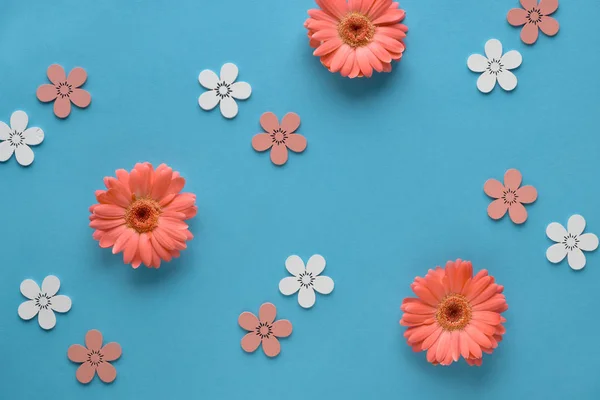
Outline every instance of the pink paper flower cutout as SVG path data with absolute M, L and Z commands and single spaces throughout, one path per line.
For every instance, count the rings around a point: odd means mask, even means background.
M 85 82 L 87 78 L 87 73 L 83 68 L 77 67 L 72 70 L 66 78 L 64 67 L 57 64 L 52 64 L 47 71 L 47 75 L 52 84 L 45 84 L 40 86 L 37 90 L 37 97 L 40 101 L 45 102 L 55 101 L 54 106 L 54 112 L 57 117 L 61 118 L 65 118 L 71 113 L 71 102 L 82 109 L 88 107 L 91 101 L 91 95 L 83 89 L 79 89 Z
M 263 303 L 259 310 L 259 318 L 249 312 L 244 312 L 239 316 L 238 321 L 239 325 L 244 329 L 250 332 L 242 338 L 241 343 L 243 350 L 250 353 L 255 351 L 262 344 L 263 351 L 269 357 L 276 357 L 280 352 L 280 345 L 278 337 L 287 337 L 291 335 L 292 331 L 292 325 L 290 321 L 286 320 L 281 320 L 275 321 L 276 313 L 276 307 L 270 303 Z
M 96 373 L 103 382 L 110 383 L 115 380 L 117 373 L 115 367 L 108 361 L 114 361 L 120 358 L 122 351 L 121 347 L 118 343 L 114 342 L 109 343 L 102 347 L 103 337 L 101 333 L 97 330 L 89 330 L 85 337 L 85 347 L 76 343 L 68 348 L 68 358 L 73 362 L 82 363 L 76 372 L 76 377 L 79 382 L 86 384 L 92 380 Z
M 489 196 L 495 199 L 488 207 L 488 214 L 491 218 L 496 220 L 500 219 L 506 214 L 507 210 L 512 221 L 517 224 L 521 224 L 525 222 L 527 218 L 527 212 L 523 204 L 533 203 L 537 198 L 537 190 L 532 186 L 524 186 L 520 187 L 522 180 L 522 175 L 517 169 L 510 169 L 505 173 L 504 180 L 504 185 L 495 179 L 489 179 L 484 185 L 484 192 Z
M 286 163 L 288 158 L 288 149 L 297 152 L 303 152 L 307 146 L 307 141 L 305 137 L 294 132 L 298 129 L 300 122 L 300 117 L 294 113 L 289 113 L 284 116 L 280 125 L 275 113 L 267 112 L 260 117 L 260 124 L 266 133 L 261 133 L 254 136 L 252 140 L 252 147 L 257 151 L 264 151 L 271 149 L 270 157 L 272 162 L 277 165 L 282 165 Z
M 507 19 L 510 24 L 514 26 L 523 26 L 521 33 L 521 38 L 524 43 L 529 44 L 535 43 L 538 37 L 538 27 L 544 33 L 549 36 L 553 36 L 557 34 L 559 30 L 559 23 L 553 18 L 548 16 L 557 10 L 559 4 L 557 0 L 541 0 L 538 6 L 537 0 L 519 0 L 523 8 L 516 8 L 512 9 L 508 12 Z

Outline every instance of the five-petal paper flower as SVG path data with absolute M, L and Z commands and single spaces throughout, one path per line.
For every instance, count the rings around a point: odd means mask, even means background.
M 227 63 L 222 66 L 219 78 L 212 70 L 203 70 L 199 76 L 199 81 L 201 85 L 209 90 L 201 95 L 198 100 L 200 107 L 204 110 L 212 110 L 219 103 L 221 114 L 226 118 L 234 118 L 238 113 L 238 105 L 234 99 L 244 100 L 250 97 L 252 91 L 250 84 L 243 82 L 235 82 L 238 76 L 238 67 L 232 63 Z
M 488 207 L 488 214 L 491 218 L 496 220 L 500 219 L 506 214 L 507 210 L 512 221 L 517 224 L 521 224 L 525 222 L 527 218 L 527 212 L 523 204 L 533 203 L 537 198 L 537 190 L 531 185 L 521 187 L 522 177 L 521 173 L 515 169 L 508 169 L 504 176 L 504 185 L 495 179 L 490 179 L 484 183 L 484 190 L 487 195 L 495 199 Z
M 469 69 L 474 72 L 482 73 L 477 81 L 477 88 L 484 93 L 488 93 L 492 91 L 497 81 L 504 90 L 509 91 L 513 90 L 517 85 L 517 78 L 510 70 L 514 69 L 520 66 L 522 62 L 522 56 L 518 51 L 512 50 L 503 55 L 503 50 L 501 42 L 496 39 L 490 39 L 485 45 L 485 56 L 478 54 L 474 54 L 469 57 L 467 63 Z
M 50 275 L 43 280 L 41 290 L 36 282 L 30 279 L 26 279 L 21 283 L 20 288 L 21 293 L 29 300 L 22 303 L 18 309 L 18 315 L 24 320 L 29 320 L 38 315 L 38 322 L 41 327 L 46 330 L 52 329 L 56 324 L 56 318 L 54 312 L 64 313 L 68 312 L 71 308 L 72 303 L 70 297 L 63 295 L 57 295 L 60 287 L 60 281 L 56 276 Z
M 548 36 L 553 36 L 557 34 L 559 30 L 559 24 L 557 20 L 549 16 L 557 10 L 558 6 L 558 0 L 541 0 L 538 5 L 538 0 L 519 0 L 523 8 L 516 8 L 512 9 L 508 12 L 507 19 L 510 24 L 514 26 L 523 26 L 521 33 L 521 38 L 524 43 L 528 44 L 532 44 L 536 42 L 540 30 Z
M 40 86 L 37 90 L 37 96 L 40 101 L 45 102 L 49 102 L 54 101 L 54 112 L 57 117 L 62 118 L 68 117 L 71 111 L 71 102 L 80 108 L 87 108 L 91 102 L 91 95 L 86 90 L 80 89 L 87 79 L 87 73 L 83 68 L 77 67 L 71 70 L 67 78 L 64 68 L 57 64 L 52 64 L 47 71 L 47 75 L 52 84 L 45 84 Z
M 586 224 L 585 219 L 580 215 L 574 215 L 569 218 L 566 231 L 561 224 L 554 222 L 548 225 L 546 229 L 546 233 L 549 238 L 556 243 L 548 248 L 546 254 L 547 259 L 553 263 L 559 263 L 568 255 L 568 265 L 574 270 L 579 270 L 585 267 L 586 262 L 586 258 L 582 251 L 593 251 L 597 249 L 599 244 L 598 237 L 592 233 L 587 233 L 583 234 Z
M 108 362 L 118 360 L 122 353 L 121 347 L 117 342 L 112 342 L 102 346 L 103 340 L 102 334 L 97 330 L 89 330 L 85 337 L 85 347 L 81 345 L 77 344 L 70 346 L 67 354 L 70 361 L 77 363 L 82 363 L 76 371 L 76 377 L 79 382 L 85 384 L 89 383 L 97 373 L 101 381 L 108 383 L 114 382 L 117 372 L 114 366 Z
M 239 325 L 245 330 L 250 332 L 243 337 L 241 341 L 241 346 L 243 350 L 250 353 L 255 351 L 262 343 L 263 352 L 269 357 L 276 357 L 280 352 L 280 344 L 278 338 L 282 338 L 290 336 L 292 332 L 292 325 L 290 321 L 286 320 L 281 320 L 275 321 L 276 315 L 276 307 L 270 303 L 265 303 L 260 306 L 258 319 L 254 314 L 248 312 L 244 312 L 239 316 L 238 321 Z
M 11 115 L 10 122 L 10 127 L 5 123 L 0 120 L 0 162 L 4 162 L 11 158 L 14 152 L 17 162 L 23 166 L 29 166 L 34 160 L 34 154 L 29 146 L 40 144 L 44 139 L 44 133 L 42 129 L 35 127 L 27 129 L 28 117 L 24 111 L 16 111 Z
M 329 276 L 320 276 L 326 265 L 325 259 L 320 255 L 313 255 L 308 261 L 306 268 L 300 256 L 295 255 L 288 257 L 285 263 L 286 268 L 293 277 L 287 277 L 281 280 L 279 284 L 279 289 L 282 294 L 288 296 L 299 292 L 298 297 L 298 303 L 304 308 L 310 308 L 314 305 L 316 300 L 315 291 L 324 294 L 328 294 L 332 292 L 334 288 L 334 282 Z
M 290 112 L 284 116 L 280 125 L 275 113 L 267 112 L 260 117 L 260 123 L 265 132 L 255 135 L 252 140 L 252 147 L 257 151 L 262 152 L 271 149 L 270 157 L 272 162 L 277 165 L 282 165 L 286 163 L 288 159 L 288 149 L 297 152 L 303 152 L 307 146 L 307 140 L 302 134 L 295 133 L 300 124 L 300 117 L 296 114 Z

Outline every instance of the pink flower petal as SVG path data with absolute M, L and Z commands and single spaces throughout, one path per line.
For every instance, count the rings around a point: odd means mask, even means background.
M 484 191 L 488 196 L 493 198 L 496 199 L 501 198 L 504 193 L 504 189 L 505 191 L 504 185 L 497 180 L 495 179 L 490 179 L 485 182 L 484 187 Z
M 273 323 L 272 330 L 273 334 L 277 337 L 287 337 L 291 335 L 292 331 L 292 325 L 290 321 L 286 320 L 279 320 Z
M 78 344 L 73 344 L 75 345 L 70 346 L 68 350 L 68 358 L 73 362 L 82 363 L 86 361 L 88 356 L 88 350 L 84 347 L 83 346 Z
M 91 95 L 86 90 L 80 89 L 74 89 L 70 96 L 69 97 L 72 102 L 78 107 L 80 108 L 84 108 L 88 107 L 91 102 Z
M 261 339 L 259 335 L 258 336 L 256 332 L 252 332 L 247 334 L 242 338 L 241 342 L 241 346 L 243 350 L 250 353 L 256 351 L 256 350 L 259 346 L 261 343 Z
M 548 15 L 554 13 L 557 9 L 559 5 L 559 4 L 558 0 L 541 0 L 539 6 L 540 10 L 543 15 Z
M 280 344 L 278 340 L 278 339 L 273 336 L 269 336 L 271 337 L 265 338 L 262 341 L 262 347 L 265 354 L 269 357 L 273 357 L 277 356 L 280 352 Z
M 537 198 L 537 191 L 533 186 L 529 185 L 520 188 L 516 191 L 517 199 L 520 203 L 526 204 L 533 203 Z
M 314 56 L 323 56 L 333 52 L 339 48 L 343 43 L 341 39 L 339 37 L 335 37 L 322 43 L 313 53 Z
M 271 112 L 267 112 L 262 115 L 260 119 L 260 123 L 265 132 L 270 133 L 279 128 L 279 122 L 275 114 Z
M 91 330 L 86 333 L 85 340 L 86 346 L 88 350 L 94 350 L 99 351 L 102 347 L 103 336 L 102 335 L 100 331 L 93 329 L 95 330 Z
M 68 97 L 62 97 L 58 96 L 54 104 L 54 112 L 57 117 L 62 118 L 67 118 L 71 111 L 71 103 Z
M 346 0 L 315 0 L 319 7 L 329 15 L 336 18 L 341 19 L 344 15 L 346 11 Z
M 106 383 L 110 383 L 114 381 L 116 377 L 117 373 L 115 367 L 111 364 L 107 362 L 102 362 L 97 368 L 97 372 L 100 379 L 102 381 Z
M 290 112 L 285 115 L 282 120 L 280 127 L 282 130 L 289 134 L 294 133 L 298 128 L 300 124 L 300 118 L 297 113 Z
M 58 92 L 55 86 L 53 85 L 48 84 L 44 84 L 39 87 L 36 92 L 37 97 L 39 101 L 45 102 L 49 102 L 55 100 L 58 95 Z
M 517 224 L 521 224 L 525 222 L 527 218 L 527 212 L 525 208 L 522 204 L 517 202 L 513 204 L 513 205 L 509 207 L 509 215 L 512 221 Z
M 272 162 L 277 165 L 284 165 L 287 161 L 288 157 L 288 153 L 287 148 L 284 144 L 274 144 L 271 150 L 270 157 Z
M 517 190 L 521 184 L 522 180 L 522 176 L 520 172 L 518 170 L 514 169 L 510 169 L 508 170 L 507 170 L 504 176 L 504 183 L 505 187 L 513 190 Z
M 272 147 L 273 143 L 273 141 L 271 135 L 267 133 L 262 133 L 255 135 L 252 140 L 252 146 L 254 150 L 259 151 L 265 151 Z
M 68 84 L 72 85 L 75 88 L 82 86 L 85 82 L 87 78 L 87 74 L 85 70 L 84 69 L 80 67 L 75 67 L 69 74 L 67 80 Z
M 524 25 L 527 21 L 527 13 L 524 9 L 520 8 L 514 8 L 509 11 L 507 15 L 507 19 L 510 25 L 515 26 L 520 26 Z
M 54 64 L 49 67 L 47 71 L 47 75 L 50 81 L 57 87 L 60 83 L 64 83 L 66 80 L 66 75 L 63 67 L 57 64 Z
M 532 44 L 536 42 L 538 37 L 538 29 L 537 25 L 531 23 L 527 23 L 523 28 L 520 35 L 523 42 L 527 44 Z
M 270 324 L 275 320 L 276 314 L 276 307 L 271 303 L 266 303 L 262 304 L 259 310 L 259 318 L 260 322 Z
M 559 24 L 557 20 L 551 17 L 545 16 L 543 16 L 541 21 L 538 25 L 540 29 L 541 29 L 543 33 L 549 36 L 553 36 L 557 34 L 559 30 Z
M 497 220 L 502 218 L 506 213 L 508 208 L 508 207 L 507 203 L 506 205 L 503 199 L 497 199 L 492 202 L 488 207 L 487 212 L 488 210 L 488 215 L 493 219 Z
M 302 152 L 306 149 L 307 145 L 307 141 L 305 137 L 303 135 L 297 134 L 291 134 L 286 141 L 285 144 L 289 149 L 295 152 Z
M 522 6 L 525 10 L 528 10 L 532 8 L 537 6 L 538 2 L 538 0 L 520 0 L 520 2 Z
M 101 353 L 102 353 L 104 357 L 104 361 L 113 361 L 119 359 L 122 354 L 122 350 L 121 345 L 115 342 L 112 342 L 107 344 L 101 349 Z
M 244 329 L 248 331 L 254 331 L 257 327 L 259 325 L 259 321 L 257 317 L 252 313 L 248 312 L 244 312 L 239 316 L 238 320 L 238 324 Z
M 94 377 L 96 372 L 96 368 L 88 361 L 86 361 L 77 369 L 76 374 L 76 379 L 81 383 L 86 384 L 90 382 L 93 378 Z

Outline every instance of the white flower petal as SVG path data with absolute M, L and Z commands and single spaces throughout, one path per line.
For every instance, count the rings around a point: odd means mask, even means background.
M 16 148 L 15 153 L 16 158 L 19 164 L 23 166 L 27 166 L 31 164 L 34 160 L 34 154 L 30 147 L 24 144 L 22 144 Z
M 251 85 L 246 82 L 236 82 L 231 85 L 231 92 L 232 90 L 231 96 L 237 99 L 244 100 L 250 97 L 251 93 Z
M 43 280 L 41 289 L 44 294 L 45 292 L 47 296 L 50 297 L 54 296 L 59 291 L 60 285 L 60 280 L 56 276 L 50 275 Z
M 588 251 L 593 251 L 597 249 L 599 244 L 599 240 L 597 236 L 595 234 L 591 233 L 587 233 L 579 236 L 579 242 L 578 246 L 581 250 Z
M 37 306 L 36 305 L 34 300 L 29 300 L 22 303 L 21 304 L 18 309 L 18 314 L 21 319 L 25 320 L 29 320 L 36 316 L 37 315 L 39 311 L 39 307 Z
M 2 162 L 6 161 L 11 158 L 12 154 L 13 156 L 14 150 L 15 148 L 11 145 L 9 141 L 4 141 L 0 143 L 0 162 Z
M 23 134 L 25 144 L 30 145 L 37 145 L 41 143 L 44 139 L 44 133 L 42 129 L 35 127 L 31 127 L 33 128 L 26 129 Z
M 222 115 L 226 118 L 230 119 L 235 117 L 238 113 L 238 108 L 237 104 L 233 98 L 229 97 L 226 97 L 221 100 L 220 105 L 220 110 Z
M 576 248 L 569 252 L 568 257 L 568 262 L 570 267 L 574 270 L 579 270 L 583 268 L 585 266 L 586 262 L 586 258 L 584 254 L 581 250 Z
M 208 111 L 211 110 L 216 107 L 220 100 L 220 98 L 214 90 L 211 90 L 204 93 L 200 96 L 198 101 L 201 108 Z
M 500 41 L 496 39 L 491 39 L 486 42 L 485 47 L 485 53 L 487 57 L 489 60 L 494 59 L 500 60 L 502 56 L 502 45 Z
M 474 72 L 483 72 L 487 69 L 488 63 L 488 59 L 483 56 L 479 54 L 473 54 L 468 58 L 467 63 L 469 69 Z
M 581 234 L 584 230 L 586 225 L 585 219 L 580 215 L 574 215 L 569 218 L 568 222 L 567 229 L 569 233 L 576 236 L 581 235 Z
M 24 132 L 27 127 L 28 122 L 28 118 L 27 114 L 23 111 L 18 110 L 20 111 L 15 111 L 11 116 L 10 122 L 12 129 L 18 132 Z
M 54 313 L 55 312 L 50 309 L 46 309 L 42 308 L 39 312 L 38 319 L 39 326 L 46 330 L 52 329 L 56 324 L 56 318 Z
M 323 256 L 319 255 L 314 255 L 312 256 L 311 256 L 307 263 L 306 270 L 307 272 L 312 273 L 313 276 L 317 276 L 321 273 L 322 273 L 325 268 L 326 264 L 326 262 Z
M 50 299 L 51 307 L 54 311 L 62 313 L 68 312 L 71 309 L 72 303 L 71 299 L 67 296 L 63 295 L 56 295 Z
M 502 56 L 501 60 L 501 64 L 503 65 L 505 69 L 511 70 L 516 68 L 520 66 L 522 62 L 522 57 L 521 53 L 516 50 L 511 50 Z
M 506 91 L 511 91 L 516 88 L 517 84 L 517 79 L 515 75 L 510 71 L 506 70 L 504 70 L 498 74 L 497 79 L 498 82 L 501 87 Z
M 547 249 L 546 256 L 548 260 L 549 261 L 553 263 L 558 263 L 562 261 L 566 256 L 567 255 L 567 251 L 565 247 L 562 243 L 558 243 L 551 246 Z
M 563 241 L 563 239 L 567 236 L 568 232 L 565 229 L 561 224 L 556 222 L 552 222 L 547 226 L 546 230 L 546 234 L 549 238 L 555 242 L 559 243 Z
M 300 282 L 298 278 L 294 277 L 287 277 L 283 279 L 282 279 L 279 284 L 279 289 L 282 294 L 288 296 L 293 294 L 297 292 L 300 288 Z
M 298 276 L 302 273 L 305 272 L 305 268 L 304 263 L 300 257 L 296 255 L 292 255 L 287 258 L 285 262 L 285 266 L 289 273 L 297 277 Z
M 220 73 L 220 79 L 225 82 L 231 84 L 237 79 L 238 73 L 238 68 L 235 64 L 231 63 L 227 63 L 222 66 Z
M 487 72 L 482 73 L 478 79 L 477 82 L 477 88 L 483 93 L 488 93 L 492 91 L 496 83 L 496 75 L 489 72 L 489 71 L 485 71 Z
M 0 122 L 0 140 L 7 140 L 10 136 L 11 128 L 5 123 L 1 121 Z
M 34 299 L 39 295 L 41 291 L 37 283 L 31 279 L 25 279 L 20 285 L 20 290 L 23 295 L 24 296 L 29 299 L 33 300 Z
M 314 281 L 313 284 L 314 289 L 318 292 L 322 294 L 329 294 L 333 291 L 334 287 L 334 282 L 330 277 L 324 276 L 317 276 Z
M 209 70 L 203 70 L 199 75 L 199 83 L 206 88 L 211 90 L 216 88 L 218 83 L 219 83 L 219 79 L 218 77 L 213 71 Z
M 308 288 L 303 286 L 300 290 L 298 296 L 298 301 L 301 307 L 306 308 L 310 308 L 315 304 L 316 298 L 314 290 L 312 287 L 308 287 Z

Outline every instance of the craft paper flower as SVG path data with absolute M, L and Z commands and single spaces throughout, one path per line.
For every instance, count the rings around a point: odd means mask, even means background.
M 186 242 L 194 237 L 184 221 L 194 217 L 198 211 L 195 204 L 196 196 L 191 193 L 180 193 L 185 184 L 185 179 L 163 163 L 155 170 L 150 163 L 137 163 L 131 173 L 119 168 L 116 172 L 116 178 L 107 177 L 103 180 L 107 189 L 95 191 L 98 203 L 91 206 L 90 226 L 95 230 L 93 236 L 102 248 L 112 247 L 113 254 L 123 252 L 123 259 L 126 264 L 131 264 L 133 268 L 138 268 L 143 263 L 149 267 L 159 268 L 162 261 L 168 261 L 180 255 L 180 251 L 187 247 Z
M 307 141 L 304 136 L 295 132 L 298 128 L 300 124 L 300 117 L 294 113 L 289 113 L 284 116 L 280 126 L 277 116 L 271 112 L 265 112 L 260 119 L 260 123 L 265 132 L 255 135 L 252 140 L 252 147 L 259 152 L 271 149 L 270 157 L 272 162 L 277 165 L 282 165 L 286 163 L 288 159 L 288 149 L 297 152 L 303 152 L 307 146 Z
M 60 287 L 60 280 L 55 276 L 50 275 L 43 280 L 41 290 L 36 282 L 30 279 L 26 279 L 21 283 L 20 288 L 22 295 L 29 299 L 21 304 L 18 309 L 18 315 L 24 320 L 29 320 L 38 315 L 38 322 L 41 328 L 48 330 L 52 329 L 56 324 L 56 317 L 54 312 L 65 313 L 71 309 L 72 303 L 70 297 L 63 295 L 57 295 Z
M 517 224 L 521 224 L 525 222 L 527 218 L 527 212 L 523 204 L 529 204 L 534 202 L 537 198 L 537 191 L 534 187 L 529 185 L 520 187 L 522 180 L 522 175 L 517 169 L 508 169 L 504 176 L 504 185 L 495 179 L 490 179 L 484 183 L 484 190 L 487 195 L 495 199 L 488 207 L 488 214 L 491 218 L 496 220 L 500 219 L 508 212 L 512 221 Z
M 73 362 L 78 363 L 82 363 L 76 372 L 76 377 L 79 382 L 85 384 L 89 383 L 97 373 L 100 380 L 106 383 L 112 383 L 116 378 L 117 372 L 114 366 L 109 362 L 119 359 L 122 353 L 122 348 L 118 343 L 112 342 L 102 346 L 103 340 L 102 334 L 97 330 L 89 330 L 85 337 L 85 347 L 76 343 L 68 348 L 68 358 Z
M 290 336 L 292 332 L 292 324 L 287 320 L 281 320 L 275 321 L 276 313 L 276 307 L 270 303 L 265 303 L 260 306 L 258 319 L 254 314 L 248 312 L 244 312 L 239 316 L 238 321 L 239 325 L 244 329 L 250 332 L 243 337 L 241 341 L 241 345 L 244 351 L 252 353 L 262 344 L 263 351 L 269 357 L 276 357 L 280 352 L 280 344 L 278 338 L 282 338 Z
M 482 73 L 477 81 L 477 88 L 484 93 L 488 93 L 492 91 L 497 81 L 504 90 L 509 91 L 513 90 L 517 85 L 517 78 L 510 70 L 514 69 L 520 66 L 522 62 L 522 56 L 518 51 L 512 50 L 503 55 L 502 43 L 496 39 L 490 39 L 485 45 L 485 52 L 486 56 L 474 54 L 469 57 L 467 63 L 469 69 L 474 72 Z
M 567 230 L 560 224 L 556 222 L 549 224 L 546 229 L 547 236 L 556 243 L 548 248 L 546 254 L 547 259 L 553 263 L 559 263 L 568 255 L 568 265 L 574 270 L 579 270 L 585 267 L 586 262 L 586 258 L 583 251 L 593 251 L 597 249 L 599 244 L 599 239 L 595 234 L 591 233 L 583 234 L 586 224 L 585 219 L 580 215 L 572 215 L 568 221 Z
M 558 6 L 558 0 L 541 0 L 539 4 L 537 0 L 519 0 L 523 8 L 516 8 L 512 9 L 508 12 L 507 19 L 510 24 L 514 26 L 523 26 L 521 33 L 521 38 L 524 43 L 529 44 L 535 43 L 538 37 L 538 30 L 541 29 L 543 33 L 549 36 L 553 36 L 557 34 L 559 30 L 559 24 L 557 20 L 549 16 L 557 10 Z
M 308 11 L 309 17 L 304 24 L 307 29 L 311 47 L 315 48 L 313 55 L 319 57 L 322 63 L 329 71 L 334 73 L 339 72 L 342 76 L 351 78 L 367 76 L 371 77 L 374 70 L 378 72 L 390 72 L 392 68 L 392 60 L 401 61 L 405 47 L 403 41 L 409 28 L 400 22 L 405 19 L 405 11 L 399 8 L 399 3 L 388 0 L 315 0 L 320 9 L 312 9 Z
M 28 115 L 23 111 L 16 111 L 11 115 L 10 122 L 10 127 L 5 123 L 0 120 L 0 162 L 4 162 L 11 158 L 14 153 L 19 164 L 23 166 L 29 166 L 34 160 L 34 154 L 29 146 L 40 144 L 44 139 L 44 133 L 42 129 L 35 127 L 27 129 L 28 121 Z
M 320 255 L 313 255 L 308 261 L 306 268 L 301 258 L 296 255 L 289 256 L 285 263 L 286 268 L 293 277 L 287 277 L 281 280 L 279 284 L 279 289 L 282 294 L 288 296 L 299 292 L 298 297 L 298 303 L 304 308 L 310 308 L 314 305 L 316 300 L 315 291 L 324 294 L 328 294 L 332 292 L 334 288 L 334 281 L 329 277 L 320 275 L 323 271 L 326 265 L 325 259 Z
M 87 79 L 87 73 L 83 68 L 77 67 L 71 70 L 67 78 L 64 68 L 56 64 L 52 64 L 47 71 L 47 75 L 52 84 L 45 84 L 40 86 L 37 90 L 37 98 L 43 102 L 49 102 L 54 101 L 54 112 L 57 117 L 62 118 L 68 117 L 71 111 L 71 103 L 75 104 L 77 107 L 84 108 L 88 107 L 91 102 L 91 95 L 86 90 L 80 89 Z
M 238 113 L 238 105 L 234 99 L 244 100 L 250 97 L 251 93 L 251 86 L 245 82 L 235 82 L 238 76 L 238 68 L 235 64 L 227 63 L 222 66 L 220 73 L 220 79 L 212 70 L 204 70 L 200 73 L 199 79 L 200 84 L 209 90 L 201 95 L 198 100 L 200 107 L 204 110 L 212 110 L 219 103 L 221 114 L 226 118 L 234 118 Z
M 400 324 L 407 327 L 404 335 L 414 352 L 427 351 L 427 361 L 433 364 L 449 365 L 462 356 L 468 364 L 480 366 L 482 362 L 482 353 L 491 354 L 501 340 L 505 330 L 503 323 L 507 321 L 500 314 L 508 309 L 502 286 L 495 283 L 493 277 L 485 270 L 481 270 L 474 276 L 471 262 L 459 260 L 449 261 L 444 268 L 438 267 L 434 270 L 429 270 L 425 278 L 417 277 L 411 287 L 418 298 L 405 298 L 400 309 L 404 312 Z

